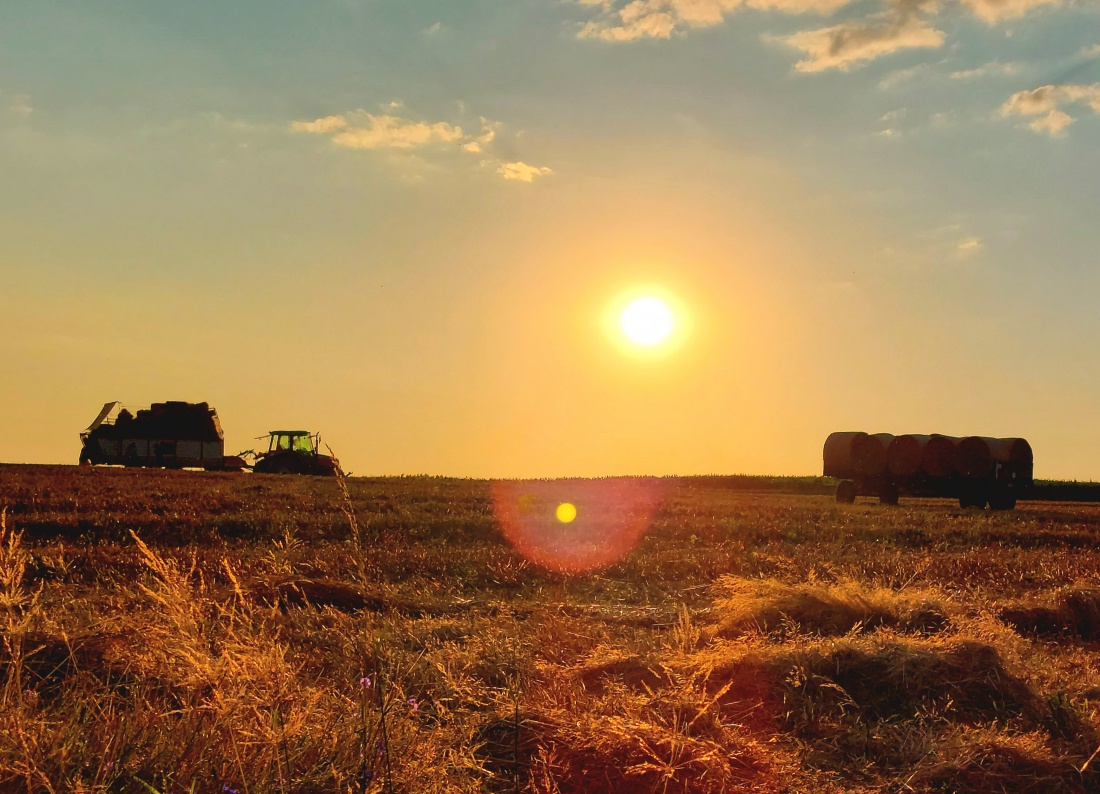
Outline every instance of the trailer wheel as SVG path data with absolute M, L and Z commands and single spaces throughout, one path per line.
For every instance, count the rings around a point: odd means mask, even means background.
M 1017 501 L 1016 495 L 1011 493 L 1004 493 L 991 497 L 989 501 L 989 505 L 992 510 L 1010 510 L 1015 509 Z
M 986 495 L 980 491 L 974 490 L 972 491 L 964 491 L 959 498 L 959 503 L 961 508 L 975 507 L 981 509 L 985 508 L 987 501 Z
M 840 503 L 849 504 L 854 503 L 856 496 L 856 483 L 850 480 L 844 480 L 838 484 L 836 491 L 836 501 Z
M 883 483 L 879 489 L 879 499 L 881 504 L 896 506 L 899 501 L 899 492 L 897 487 L 891 483 Z

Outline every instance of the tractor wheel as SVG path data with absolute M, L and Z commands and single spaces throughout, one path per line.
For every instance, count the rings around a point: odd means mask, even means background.
M 854 503 L 856 496 L 856 484 L 850 480 L 844 480 L 838 484 L 836 491 L 836 501 L 845 504 L 850 504 Z
M 897 487 L 891 483 L 883 483 L 879 489 L 879 499 L 881 504 L 895 506 L 899 503 L 899 492 Z
M 273 465 L 270 471 L 273 474 L 291 474 L 296 473 L 294 469 L 288 461 L 279 461 Z

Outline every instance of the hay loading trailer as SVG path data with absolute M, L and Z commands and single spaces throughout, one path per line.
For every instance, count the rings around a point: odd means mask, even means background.
M 989 507 L 1010 510 L 1033 483 L 1033 453 L 1029 443 L 1023 438 L 954 437 L 937 434 L 925 435 L 900 435 L 843 432 L 831 434 L 825 442 L 823 453 L 825 475 L 839 479 L 836 496 L 838 501 L 852 503 L 857 495 L 876 496 L 884 504 L 896 504 L 900 494 L 958 498 L 962 507 Z
M 246 462 L 238 456 L 226 456 L 224 452 L 224 435 L 215 409 L 207 404 L 172 401 L 157 403 L 133 413 L 116 401 L 106 403 L 93 423 L 80 435 L 82 446 L 79 461 L 83 464 L 111 464 L 135 467 L 200 468 L 208 470 L 242 470 Z

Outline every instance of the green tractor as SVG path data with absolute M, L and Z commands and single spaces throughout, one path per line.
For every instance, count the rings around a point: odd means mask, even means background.
M 320 436 L 303 430 L 278 430 L 269 432 L 269 442 L 268 451 L 257 454 L 253 469 L 255 473 L 287 474 L 300 474 L 330 476 L 336 474 L 336 464 L 333 457 L 319 453 Z

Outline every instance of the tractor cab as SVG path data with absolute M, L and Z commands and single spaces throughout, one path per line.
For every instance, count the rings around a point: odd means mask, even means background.
M 331 456 L 319 454 L 320 435 L 303 430 L 277 430 L 270 432 L 268 438 L 269 442 L 267 451 L 258 455 L 252 470 L 259 473 L 294 474 L 331 475 L 335 473 L 335 464 Z
M 312 435 L 307 431 L 271 431 L 269 435 L 269 453 L 274 453 L 282 451 L 291 451 L 306 454 L 312 454 L 317 451 L 319 443 L 319 436 Z

